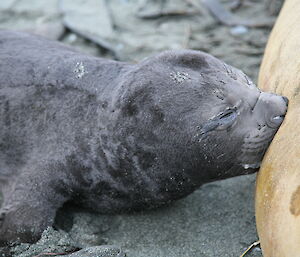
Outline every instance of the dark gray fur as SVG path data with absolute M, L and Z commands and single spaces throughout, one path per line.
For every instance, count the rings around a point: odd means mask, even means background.
M 117 213 L 158 207 L 188 195 L 204 183 L 256 171 L 266 149 L 282 121 L 272 122 L 273 117 L 283 117 L 286 111 L 286 103 L 282 97 L 261 93 L 243 73 L 204 53 L 190 50 L 168 51 L 147 59 L 137 64 L 124 63 L 87 56 L 57 42 L 22 33 L 1 31 L 0 39 L 0 184 L 4 199 L 1 209 L 0 242 L 6 244 L 13 241 L 32 242 L 38 239 L 45 228 L 52 225 L 57 210 L 67 201 L 72 201 L 81 206 L 103 213 Z

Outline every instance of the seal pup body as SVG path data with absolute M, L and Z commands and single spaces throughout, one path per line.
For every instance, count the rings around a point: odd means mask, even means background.
M 190 50 L 168 51 L 154 56 L 134 65 L 87 56 L 59 43 L 23 33 L 1 31 L 0 39 L 0 181 L 4 199 L 1 209 L 0 240 L 3 245 L 13 241 L 30 242 L 36 241 L 46 227 L 52 225 L 57 209 L 69 200 L 102 213 L 116 213 L 157 207 L 188 195 L 204 183 L 256 171 L 265 151 L 281 123 L 286 112 L 287 100 L 279 96 L 260 92 L 242 72 L 205 53 Z

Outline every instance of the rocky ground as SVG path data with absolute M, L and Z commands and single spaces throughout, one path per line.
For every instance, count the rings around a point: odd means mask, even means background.
M 277 11 L 280 1 L 272 1 L 246 0 L 242 1 L 226 0 L 219 1 L 211 0 L 151 0 L 88 0 L 51 0 L 45 1 L 33 0 L 0 0 L 0 28 L 27 31 L 43 35 L 50 38 L 64 42 L 93 55 L 127 61 L 136 62 L 147 56 L 165 49 L 191 48 L 208 52 L 218 57 L 226 62 L 243 70 L 255 81 L 257 81 L 258 71 L 265 45 L 275 18 L 272 14 Z M 56 230 L 50 228 L 45 231 L 40 241 L 32 245 L 23 244 L 14 248 L 14 256 L 48 256 L 53 253 L 61 254 L 69 252 L 70 257 L 82 256 L 173 257 L 191 257 L 240 256 L 247 247 L 257 239 L 253 204 L 254 198 L 255 175 L 251 175 L 208 184 L 204 186 L 188 197 L 172 205 L 156 211 L 128 215 L 106 216 L 93 213 L 72 207 L 66 207 L 57 215 Z M 255 248 L 246 256 L 262 256 L 259 248 Z

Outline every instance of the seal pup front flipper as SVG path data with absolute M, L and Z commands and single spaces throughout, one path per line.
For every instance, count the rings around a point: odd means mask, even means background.
M 49 226 L 53 224 L 57 209 L 61 207 L 69 198 L 70 200 L 71 192 L 70 187 L 66 187 L 65 184 L 66 178 L 63 178 L 63 174 L 58 175 L 59 170 L 54 165 L 36 164 L 25 166 L 20 175 L 15 180 L 11 181 L 9 189 L 3 192 L 4 200 L 0 212 L 0 245 L 3 246 L 8 245 L 13 242 L 33 242 L 39 239 L 42 232 Z

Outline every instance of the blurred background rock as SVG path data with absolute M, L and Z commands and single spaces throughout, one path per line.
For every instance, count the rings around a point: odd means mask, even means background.
M 278 11 L 283 0 L 225 0 L 221 1 L 213 0 L 207 0 L 203 2 L 211 2 L 213 6 L 219 4 L 234 17 L 224 17 L 228 22 L 234 18 L 235 22 L 231 27 L 225 24 L 212 14 L 200 0 L 46 0 L 0 0 L 0 28 L 21 30 L 40 34 L 49 38 L 62 41 L 93 55 L 103 56 L 125 61 L 138 61 L 147 56 L 168 49 L 189 48 L 208 52 L 243 70 L 256 81 L 258 69 L 269 32 L 274 20 L 274 16 Z M 222 11 L 218 10 L 221 16 Z

